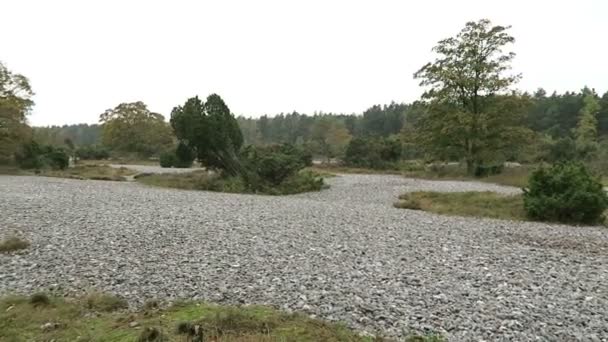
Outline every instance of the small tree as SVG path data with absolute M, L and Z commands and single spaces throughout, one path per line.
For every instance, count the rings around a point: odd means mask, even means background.
M 599 148 L 597 131 L 598 125 L 597 114 L 600 110 L 600 106 L 595 94 L 586 87 L 583 91 L 584 96 L 583 101 L 583 106 L 580 111 L 577 126 L 574 131 L 576 145 L 576 149 L 580 157 L 584 159 L 589 158 Z
M 575 162 L 557 163 L 550 168 L 541 168 L 537 170 L 530 176 L 528 189 L 524 189 L 524 206 L 528 216 L 533 219 L 538 220 L 556 221 L 570 223 L 581 223 L 592 224 L 604 220 L 603 213 L 608 207 L 608 196 L 599 180 L 591 176 L 583 164 Z
M 213 94 L 207 97 L 206 102 L 201 101 L 198 97 L 188 99 L 185 104 L 174 108 L 171 114 L 171 124 L 178 139 L 195 152 L 199 161 L 207 167 L 221 170 L 230 175 L 236 175 L 242 172 L 242 168 L 238 158 L 238 153 L 243 143 L 243 137 L 237 122 L 235 118 L 219 95 Z

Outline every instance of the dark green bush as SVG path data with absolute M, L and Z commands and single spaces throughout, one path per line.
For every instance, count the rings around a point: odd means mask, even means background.
M 475 177 L 488 177 L 486 176 L 501 174 L 504 169 L 504 163 L 496 163 L 498 164 L 482 165 L 478 165 L 475 167 L 474 174 Z
M 245 178 L 249 186 L 258 187 L 263 183 L 268 183 L 275 186 L 280 184 L 289 177 L 305 167 L 309 161 L 308 156 L 304 153 L 291 145 L 286 144 L 282 145 L 274 145 L 262 147 L 247 146 L 244 150 L 241 157 L 242 164 L 245 169 Z
M 41 169 L 45 168 L 60 169 L 66 169 L 69 165 L 69 156 L 63 149 L 54 147 L 49 145 L 45 146 L 41 146 L 33 140 L 31 142 L 24 144 L 20 150 L 15 155 L 15 160 L 21 169 Z
M 385 169 L 396 168 L 397 162 L 401 159 L 402 149 L 401 142 L 395 139 L 376 137 L 367 137 L 365 138 L 355 138 L 351 140 L 345 151 L 344 162 L 347 166 L 377 169 Z
M 67 153 L 62 149 L 58 148 L 54 148 L 50 146 L 47 146 L 43 158 L 45 159 L 45 163 L 53 169 L 62 169 L 60 170 L 66 169 L 69 165 L 69 157 Z
M 84 160 L 98 160 L 109 159 L 110 155 L 109 151 L 104 147 L 93 145 L 88 146 L 84 146 L 76 149 L 75 154 L 77 158 Z
M 552 163 L 555 162 L 573 160 L 577 159 L 578 155 L 575 142 L 572 138 L 568 137 L 557 139 L 553 144 L 550 145 L 547 157 L 547 161 Z
M 603 214 L 608 207 L 608 197 L 600 181 L 589 173 L 583 164 L 575 162 L 558 163 L 550 168 L 541 168 L 533 172 L 529 179 L 529 187 L 524 190 L 524 207 L 529 218 L 536 220 L 591 224 L 600 222 L 604 219 Z
M 175 153 L 175 157 L 176 157 L 174 166 L 181 168 L 187 168 L 191 167 L 195 158 L 195 154 L 193 150 L 184 143 L 180 142 L 177 147 Z
M 175 154 L 171 151 L 167 151 L 160 154 L 159 161 L 161 167 L 166 168 L 170 168 L 176 166 L 177 162 L 177 158 Z

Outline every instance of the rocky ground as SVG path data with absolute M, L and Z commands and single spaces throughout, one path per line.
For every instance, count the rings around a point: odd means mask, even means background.
M 18 254 L 0 256 L 0 294 L 51 290 L 70 295 L 93 289 L 124 295 L 135 304 L 149 298 L 205 300 L 222 303 L 258 303 L 304 312 L 331 320 L 339 320 L 363 331 L 397 335 L 430 330 L 441 333 L 452 341 L 608 341 L 608 229 L 596 227 L 580 227 L 441 216 L 428 213 L 393 208 L 391 204 L 402 192 L 417 190 L 455 191 L 486 190 L 514 193 L 520 190 L 479 183 L 422 181 L 390 176 L 345 175 L 330 179 L 331 188 L 322 192 L 278 197 L 188 191 L 147 187 L 137 183 L 86 181 L 38 177 L 0 176 L 0 237 L 17 232 L 33 243 L 29 250 Z

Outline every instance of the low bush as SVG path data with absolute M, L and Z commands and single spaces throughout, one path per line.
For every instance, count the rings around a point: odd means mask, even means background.
M 180 142 L 175 150 L 161 153 L 159 160 L 161 167 L 166 168 L 174 167 L 179 168 L 190 168 L 192 165 L 195 158 L 195 154 L 187 145 L 182 142 Z
M 395 168 L 397 163 L 401 159 L 402 148 L 400 140 L 388 138 L 368 137 L 366 138 L 355 138 L 350 141 L 346 149 L 344 157 L 344 163 L 346 166 L 376 169 L 382 169 Z
M 29 299 L 29 303 L 35 307 L 39 307 L 48 306 L 50 303 L 50 298 L 44 293 L 36 293 L 32 295 L 31 295 Z
M 528 188 L 524 188 L 524 206 L 528 217 L 535 220 L 564 222 L 565 223 L 575 223 L 594 224 L 604 220 L 604 213 L 608 207 L 608 197 L 600 180 L 590 174 L 583 164 L 575 162 L 557 163 L 549 168 L 542 167 L 532 173 L 528 183 Z
M 63 170 L 69 166 L 69 156 L 62 148 L 58 148 L 48 145 L 41 146 L 34 141 L 32 141 L 23 145 L 19 152 L 15 153 L 15 160 L 21 169 L 43 169 L 47 168 Z
M 95 311 L 106 312 L 110 312 L 128 308 L 128 303 L 123 299 L 117 296 L 103 293 L 94 292 L 89 294 L 85 297 L 85 301 L 87 309 Z
M 160 154 L 159 162 L 161 167 L 166 168 L 170 168 L 176 166 L 177 162 L 177 158 L 174 152 L 170 151 L 168 151 Z
M 7 253 L 19 250 L 26 249 L 30 246 L 29 242 L 21 238 L 14 236 L 13 236 L 0 241 L 0 253 Z
M 177 147 L 175 151 L 175 157 L 176 157 L 174 165 L 176 167 L 183 168 L 187 168 L 191 167 L 195 158 L 194 151 L 184 143 L 180 142 Z
M 495 164 L 483 165 L 478 165 L 475 167 L 474 174 L 475 177 L 485 177 L 493 175 L 497 175 L 502 173 L 504 169 L 504 163 L 499 163 Z
M 109 159 L 110 155 L 109 151 L 105 148 L 101 146 L 93 145 L 89 145 L 91 146 L 86 146 L 80 147 L 76 149 L 75 154 L 78 159 L 85 160 L 100 160 Z
M 294 174 L 301 169 L 307 166 L 301 159 L 300 154 L 294 149 L 280 145 L 272 145 L 274 146 L 260 147 L 248 146 L 244 151 L 241 158 L 245 169 L 245 176 L 252 186 L 257 187 L 257 182 L 265 182 L 273 185 L 277 185 L 281 183 L 288 177 Z M 259 180 L 252 180 L 257 177 L 259 177 Z

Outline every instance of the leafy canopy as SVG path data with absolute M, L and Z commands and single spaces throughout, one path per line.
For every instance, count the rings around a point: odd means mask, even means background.
M 505 47 L 516 40 L 506 32 L 511 27 L 493 26 L 489 20 L 485 19 L 476 22 L 468 22 L 458 35 L 442 40 L 433 49 L 438 55 L 434 62 L 429 62 L 413 75 L 426 90 L 421 98 L 429 103 L 428 111 L 419 121 L 419 134 L 416 138 L 425 148 L 428 154 L 442 158 L 465 158 L 470 173 L 474 173 L 476 165 L 481 165 L 489 159 L 505 158 L 509 150 L 522 143 L 530 132 L 522 126 L 525 104 L 521 97 L 509 92 L 509 88 L 522 77 L 518 74 L 506 74 L 516 53 L 504 51 Z
M 117 152 L 128 153 L 134 153 L 147 157 L 157 154 L 169 148 L 173 145 L 173 138 L 170 127 L 161 114 L 150 112 L 147 107 L 142 101 L 131 103 L 123 103 L 112 109 L 109 109 L 100 115 L 100 121 L 102 124 L 102 143 Z
M 34 93 L 30 85 L 29 81 L 25 76 L 11 72 L 1 61 L 0 63 L 0 161 L 7 160 L 18 150 L 19 146 L 30 138 L 31 134 L 31 130 L 26 122 L 26 118 L 34 104 L 32 100 Z

